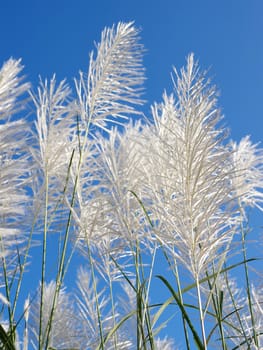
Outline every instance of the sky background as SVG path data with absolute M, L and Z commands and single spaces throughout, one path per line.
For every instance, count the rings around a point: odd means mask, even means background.
M 150 105 L 154 102 L 160 102 L 164 89 L 171 93 L 172 87 L 170 74 L 173 66 L 179 69 L 186 61 L 186 56 L 193 51 L 203 69 L 209 68 L 209 74 L 219 90 L 219 104 L 225 117 L 225 123 L 231 130 L 231 137 L 238 142 L 242 136 L 249 134 L 254 142 L 262 142 L 263 110 L 263 0 L 137 0 L 44 0 L 0 0 L 0 65 L 10 57 L 21 58 L 25 66 L 24 74 L 36 89 L 39 75 L 43 78 L 50 78 L 55 72 L 58 80 L 66 78 L 73 86 L 73 78 L 78 75 L 79 70 L 87 71 L 90 51 L 94 49 L 94 41 L 99 42 L 102 29 L 120 21 L 135 21 L 136 25 L 142 29 L 141 38 L 146 50 L 144 61 L 146 72 L 145 97 L 147 101 L 143 112 L 150 117 Z
M 169 93 L 172 88 L 170 74 L 173 65 L 178 68 L 185 64 L 185 57 L 193 51 L 202 68 L 210 69 L 209 73 L 220 92 L 219 104 L 225 117 L 225 124 L 231 128 L 233 138 L 238 141 L 244 134 L 250 134 L 254 142 L 262 141 L 263 61 L 263 0 L 257 0 L 159 0 L 62 0 L 7 0 L 0 0 L 0 64 L 10 57 L 22 58 L 27 79 L 36 87 L 38 76 L 49 77 L 56 72 L 58 80 L 65 78 L 71 83 L 79 70 L 86 71 L 88 66 L 89 53 L 94 47 L 94 41 L 99 42 L 102 29 L 120 21 L 133 21 L 142 29 L 141 37 L 147 51 L 144 60 L 147 76 L 145 97 L 147 101 L 144 112 L 149 115 L 150 105 L 155 101 L 159 102 L 165 88 Z

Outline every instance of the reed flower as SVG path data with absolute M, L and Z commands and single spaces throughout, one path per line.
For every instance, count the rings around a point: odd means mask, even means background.
M 155 341 L 155 346 L 156 350 L 174 350 L 175 348 L 174 343 L 172 339 L 166 338 L 162 339 L 158 338 Z
M 263 185 L 263 149 L 259 148 L 257 144 L 253 144 L 248 136 L 244 137 L 239 143 L 233 142 L 232 141 L 231 145 L 233 152 L 233 161 L 235 169 L 235 175 L 233 179 L 234 195 L 238 200 L 242 207 L 256 207 L 261 210 L 263 210 L 262 204 L 263 202 L 263 195 L 262 191 Z
M 60 348 L 78 348 L 79 344 L 78 335 L 79 337 L 78 328 L 76 325 L 76 320 L 74 306 L 70 297 L 65 288 L 61 288 L 59 294 L 55 308 L 48 343 L 49 347 Z M 48 325 L 51 315 L 52 306 L 56 285 L 55 281 L 51 281 L 50 283 L 45 283 L 42 304 L 43 302 L 42 317 L 42 336 L 43 344 L 46 344 L 47 340 L 47 331 Z M 29 335 L 33 345 L 34 349 L 38 349 L 38 344 L 39 320 L 40 316 L 39 312 L 40 306 L 39 307 L 40 299 L 40 289 L 39 289 L 36 300 L 33 301 L 29 308 Z
M 119 316 L 117 312 L 113 315 L 108 311 L 110 302 L 110 295 L 103 290 L 99 290 L 98 281 L 93 279 L 91 273 L 85 269 L 80 267 L 77 276 L 77 283 L 76 302 L 78 313 L 78 323 L 80 326 L 81 334 L 79 338 L 81 342 L 81 348 L 97 349 L 103 335 L 106 336 L 110 330 L 114 327 L 114 320 Z M 127 337 L 121 331 L 117 331 L 117 338 L 113 335 L 104 346 L 106 348 L 111 350 L 115 349 L 126 350 L 131 349 L 131 343 Z
M 119 123 L 120 118 L 127 119 L 127 114 L 132 113 L 137 113 L 133 105 L 142 103 L 140 96 L 142 91 L 141 86 L 144 79 L 144 70 L 142 66 L 142 46 L 138 40 L 139 31 L 134 27 L 132 22 L 128 23 L 120 23 L 115 27 L 109 28 L 105 28 L 101 36 L 101 40 L 97 47 L 97 53 L 96 57 L 93 51 L 90 55 L 90 60 L 88 74 L 86 80 L 83 73 L 80 73 L 80 78 L 75 80 L 77 95 L 77 107 L 78 113 L 82 121 L 86 125 L 94 124 L 102 128 L 106 128 L 107 122 L 112 121 Z
M 25 93 L 29 87 L 29 84 L 23 82 L 23 78 L 20 74 L 23 68 L 20 60 L 9 59 L 5 62 L 0 70 L 0 256 L 1 260 L 0 283 L 0 287 L 4 283 L 3 274 L 9 279 L 10 274 L 13 278 L 19 254 L 23 255 L 23 247 L 22 243 L 25 241 L 26 229 L 26 214 L 29 203 L 29 198 L 27 188 L 31 165 L 29 160 L 28 145 L 30 134 L 26 120 L 22 119 L 20 114 L 24 106 L 25 100 Z M 1 300 L 7 304 L 10 302 L 5 297 L 1 295 Z
M 155 123 L 155 137 L 151 143 L 152 157 L 147 157 L 152 165 L 149 182 L 149 190 L 152 194 L 153 210 L 158 219 L 159 231 L 157 235 L 160 241 L 167 247 L 174 247 L 175 251 L 173 253 L 195 277 L 199 276 L 213 260 L 220 258 L 220 252 L 222 248 L 226 248 L 231 239 L 234 232 L 235 219 L 231 210 L 227 210 L 231 190 L 230 181 L 230 173 L 226 171 L 231 163 L 229 150 L 222 145 L 225 131 L 217 125 L 221 119 L 220 113 L 216 106 L 216 100 L 215 89 L 208 84 L 200 73 L 192 54 L 187 59 L 187 67 L 181 70 L 181 75 L 175 71 L 177 82 L 174 83 L 176 96 L 170 96 L 164 95 L 164 103 L 153 106 L 153 115 Z
M 65 81 L 58 84 L 56 82 L 55 76 L 49 81 L 40 81 L 40 85 L 37 94 L 31 94 L 36 110 L 35 133 L 35 146 L 30 148 L 34 159 L 37 178 L 39 185 L 39 196 L 41 196 L 41 187 L 47 183 L 51 193 L 57 190 L 57 193 L 61 193 L 65 184 L 73 146 L 72 148 L 71 138 L 73 121 L 69 105 L 69 98 L 70 90 Z
M 23 76 L 19 76 L 23 68 L 21 63 L 21 59 L 17 60 L 11 58 L 4 63 L 1 69 L 0 74 L 0 120 L 5 121 L 10 120 L 12 116 L 23 108 L 24 99 L 19 99 L 29 87 L 29 84 L 23 82 Z
M 141 205 L 136 197 L 142 199 L 145 193 L 144 189 L 145 175 L 147 167 L 147 159 L 144 155 L 145 144 L 146 140 L 144 134 L 146 127 L 142 127 L 141 123 L 136 123 L 135 125 L 129 124 L 125 127 L 123 132 L 118 132 L 117 129 L 112 130 L 108 139 L 100 139 L 98 146 L 100 151 L 97 159 L 98 169 L 100 176 L 100 191 L 103 197 L 108 203 L 110 209 L 111 223 L 110 227 L 111 231 L 129 242 L 133 242 L 137 239 L 142 242 L 147 236 L 147 221 L 143 212 Z
M 142 46 L 139 42 L 139 31 L 130 23 L 119 23 L 118 25 L 103 31 L 100 42 L 97 46 L 97 54 L 91 53 L 88 73 L 87 77 L 81 72 L 79 80 L 75 80 L 77 95 L 75 102 L 78 131 L 74 136 L 79 145 L 75 157 L 79 161 L 73 163 L 71 171 L 72 182 L 76 184 L 75 202 L 71 208 L 76 226 L 76 236 L 84 251 L 87 244 L 93 245 L 101 251 L 103 256 L 109 256 L 109 252 L 117 251 L 121 240 L 126 235 L 127 227 L 123 229 L 130 217 L 128 212 L 129 208 L 121 208 L 125 201 L 129 205 L 132 195 L 129 191 L 133 189 L 128 186 L 122 189 L 117 181 L 125 181 L 123 173 L 123 180 L 121 172 L 126 170 L 121 169 L 120 159 L 116 160 L 118 169 L 111 162 L 116 161 L 110 157 L 125 157 L 129 152 L 121 154 L 116 147 L 121 138 L 116 129 L 109 131 L 113 125 L 122 123 L 123 119 L 127 119 L 127 114 L 137 114 L 134 105 L 143 103 L 140 97 L 142 90 L 141 86 L 144 79 L 144 70 L 142 66 Z M 105 137 L 101 135 L 102 130 L 107 131 L 109 138 L 108 143 Z M 132 166 L 132 157 L 129 156 L 129 170 Z M 124 193 L 125 199 L 115 196 L 122 196 L 120 190 Z M 119 172 L 110 174 L 110 170 Z M 125 211 L 124 217 L 119 211 Z M 122 223 L 122 227 L 118 227 L 118 223 Z M 135 132 L 130 126 L 131 132 Z M 116 180 L 111 176 L 117 176 Z M 128 228 L 131 232 L 131 224 Z M 111 189 L 115 193 L 110 193 Z
M 169 95 L 165 92 L 161 103 L 152 105 L 152 118 L 139 120 L 137 106 L 142 104 L 142 85 L 144 78 L 142 59 L 143 48 L 139 41 L 139 32 L 131 22 L 104 29 L 95 51 L 91 53 L 87 74 L 82 72 L 74 82 L 75 98 L 65 80 L 57 84 L 55 75 L 49 80 L 41 80 L 36 93 L 30 93 L 35 112 L 34 124 L 19 114 L 26 105 L 24 94 L 29 88 L 20 75 L 22 68 L 21 61 L 9 59 L 0 70 L 0 287 L 5 286 L 5 296 L 0 294 L 3 318 L 10 317 L 0 330 L 0 349 L 8 336 L 14 348 L 53 349 L 130 350 L 140 348 L 170 350 L 175 348 L 174 341 L 168 338 L 157 338 L 158 332 L 167 325 L 162 318 L 168 307 L 179 307 L 183 317 L 186 344 L 189 349 L 192 335 L 198 347 L 205 350 L 215 341 L 224 347 L 234 344 L 235 348 L 259 350 L 263 348 L 262 291 L 249 283 L 248 263 L 244 228 L 242 234 L 242 250 L 246 281 L 246 296 L 233 280 L 221 277 L 223 273 L 241 264 L 229 265 L 227 259 L 231 251 L 233 238 L 242 228 L 243 211 L 248 207 L 256 207 L 263 211 L 263 150 L 251 142 L 248 136 L 238 143 L 226 143 L 226 131 L 221 125 L 221 113 L 217 106 L 217 92 L 200 70 L 191 53 L 188 57 L 186 66 L 173 74 L 174 92 Z M 33 298 L 28 297 L 18 323 L 17 313 L 33 235 L 39 225 L 42 233 L 40 284 Z M 155 303 L 151 300 L 152 283 L 160 246 L 170 269 L 168 275 L 175 274 L 177 291 L 165 277 L 165 272 L 159 277 L 173 295 L 167 301 Z M 85 267 L 77 266 L 74 294 L 68 292 L 64 283 L 68 273 L 74 269 L 76 246 L 85 258 Z M 30 233 L 26 241 L 28 204 L 35 210 Z M 182 290 L 181 272 L 189 271 L 194 282 Z M 188 303 L 186 293 L 196 290 L 198 306 Z M 200 324 L 196 325 L 189 318 L 199 311 Z M 47 282 L 51 267 L 56 271 L 54 280 Z M 207 335 L 206 318 L 216 320 L 208 328 Z M 126 123 L 130 114 L 137 115 L 135 120 Z M 47 236 L 53 230 L 60 232 L 58 236 Z
M 25 209 L 25 203 L 27 199 L 25 188 L 25 180 L 27 177 L 29 165 L 27 150 L 27 142 L 29 137 L 28 128 L 25 122 L 21 119 L 15 118 L 14 114 L 22 109 L 21 101 L 25 92 L 29 87 L 30 84 L 22 83 L 22 79 L 19 75 L 23 68 L 19 60 L 9 59 L 3 66 L 0 71 L 0 169 L 0 230 L 1 244 L 0 255 L 5 254 L 6 245 L 5 238 L 19 236 L 18 223 L 22 219 Z

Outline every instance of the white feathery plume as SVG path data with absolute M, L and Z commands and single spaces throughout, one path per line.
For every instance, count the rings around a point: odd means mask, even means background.
M 55 206 L 62 197 L 67 184 L 67 180 L 74 151 L 77 146 L 73 141 L 73 130 L 74 122 L 69 101 L 70 90 L 65 81 L 63 81 L 58 84 L 54 75 L 51 80 L 40 81 L 40 85 L 37 94 L 31 94 L 36 110 L 35 133 L 35 142 L 31 149 L 31 153 L 35 163 L 33 177 L 34 182 L 33 185 L 34 198 L 36 202 L 34 205 L 37 211 L 43 210 L 47 203 L 44 205 L 44 198 L 48 198 L 48 208 L 51 213 Z
M 19 99 L 22 95 L 29 87 L 29 83 L 22 83 L 23 77 L 19 76 L 23 68 L 21 64 L 21 59 L 17 60 L 11 58 L 6 62 L 4 63 L 0 71 L 0 121 L 2 120 L 5 122 L 10 119 L 11 116 L 22 109 L 24 100 L 23 99 Z
M 150 144 L 150 154 L 148 158 L 152 169 L 149 176 L 149 192 L 152 196 L 153 208 L 159 227 L 156 231 L 159 239 L 167 248 L 175 247 L 174 254 L 192 274 L 195 278 L 204 272 L 209 263 L 220 258 L 220 250 L 227 247 L 235 231 L 233 226 L 236 222 L 231 208 L 226 210 L 231 192 L 230 179 L 231 173 L 226 171 L 231 163 L 229 150 L 222 146 L 221 142 L 224 136 L 224 130 L 216 127 L 221 118 L 219 111 L 216 107 L 215 89 L 209 86 L 200 73 L 192 55 L 189 55 L 186 68 L 181 70 L 181 76 L 176 71 L 177 79 L 175 86 L 176 97 L 164 95 L 164 104 L 153 106 L 153 113 L 155 124 L 155 137 Z
M 258 207 L 262 212 L 263 208 L 263 190 L 263 149 L 259 148 L 257 144 L 253 144 L 248 135 L 247 137 L 242 138 L 239 144 L 232 142 L 231 145 L 233 152 L 233 160 L 235 171 L 235 176 L 233 177 L 234 197 L 238 199 L 240 204 L 245 208 L 248 207 Z
M 137 238 L 141 241 L 147 237 L 147 222 L 141 205 L 135 195 L 142 199 L 144 192 L 145 173 L 147 166 L 147 160 L 144 155 L 145 141 L 144 133 L 148 130 L 146 126 L 143 128 L 140 122 L 134 125 L 130 124 L 125 126 L 124 132 L 118 132 L 117 129 L 112 130 L 108 139 L 99 139 L 98 146 L 100 150 L 99 155 L 96 160 L 98 165 L 98 170 L 100 174 L 100 190 L 101 194 L 107 203 L 110 209 L 109 215 L 111 216 L 110 230 L 121 238 L 130 242 L 134 242 Z
M 86 166 L 82 167 L 76 194 L 76 203 L 73 214 L 77 226 L 76 230 L 79 246 L 82 252 L 87 256 L 87 244 L 95 249 L 102 258 L 101 263 L 103 263 L 102 270 L 114 272 L 113 279 L 118 278 L 119 274 L 113 264 L 110 255 L 116 259 L 121 258 L 130 258 L 130 248 L 137 239 L 142 243 L 149 244 L 147 226 L 149 230 L 149 223 L 146 219 L 143 209 L 133 192 L 140 198 L 145 179 L 144 170 L 147 161 L 144 157 L 144 136 L 143 129 L 148 130 L 147 127 L 142 128 L 141 122 L 134 125 L 130 124 L 125 126 L 123 133 L 114 128 L 110 133 L 108 139 L 100 138 L 95 141 L 96 149 L 83 165 L 89 164 L 85 172 Z
M 97 54 L 95 58 L 93 51 L 91 54 L 88 75 L 86 80 L 81 72 L 80 79 L 75 81 L 78 99 L 77 100 L 78 112 L 84 125 L 90 125 L 91 123 L 105 129 L 107 121 L 113 121 L 119 123 L 121 118 L 127 119 L 126 114 L 131 113 L 137 113 L 133 106 L 135 104 L 141 104 L 142 100 L 140 98 L 141 92 L 141 85 L 144 80 L 142 61 L 142 45 L 138 43 L 138 30 L 134 27 L 132 22 L 128 23 L 120 23 L 115 27 L 109 28 L 105 28 L 101 36 L 101 41 L 97 46 Z
M 76 320 L 74 306 L 69 294 L 66 292 L 65 288 L 61 288 L 58 295 L 57 304 L 54 311 L 48 345 L 49 347 L 58 348 L 79 348 L 78 327 L 75 322 Z M 42 338 L 46 343 L 47 329 L 51 313 L 54 295 L 56 288 L 56 281 L 52 281 L 49 283 L 45 283 L 44 287 L 42 317 Z M 30 341 L 33 345 L 34 349 L 38 349 L 38 338 L 40 314 L 39 313 L 40 305 L 39 307 L 40 299 L 40 290 L 39 288 L 37 299 L 31 303 L 29 318 L 29 333 Z
M 166 337 L 164 339 L 158 338 L 155 341 L 155 349 L 158 350 L 175 350 L 175 348 L 173 340 Z
M 36 108 L 36 119 L 35 126 L 36 130 L 37 148 L 32 150 L 38 167 L 52 179 L 54 177 L 58 178 L 67 172 L 67 168 L 70 160 L 69 143 L 70 145 L 71 128 L 73 123 L 71 118 L 69 104 L 69 98 L 70 90 L 65 81 L 60 82 L 57 86 L 55 75 L 49 82 L 46 80 L 40 82 L 37 95 L 31 94 L 33 100 Z
M 96 244 L 105 237 L 105 242 L 108 247 L 110 240 L 108 230 L 112 231 L 111 204 L 101 193 L 101 171 L 98 173 L 97 157 L 101 151 L 95 150 L 93 146 L 97 142 L 97 138 L 90 130 L 90 126 L 98 126 L 103 129 L 107 128 L 107 123 L 111 121 L 117 124 L 129 113 L 137 113 L 133 106 L 135 104 L 141 104 L 141 85 L 144 80 L 142 61 L 142 46 L 138 41 L 138 30 L 130 23 L 120 23 L 115 27 L 105 29 L 102 34 L 101 41 L 97 46 L 97 56 L 92 52 L 90 56 L 90 64 L 87 79 L 85 79 L 83 73 L 80 74 L 80 79 L 75 81 L 77 93 L 77 98 L 76 102 L 78 119 L 78 133 L 73 136 L 79 143 L 79 153 L 76 157 L 80 160 L 72 165 L 72 175 L 73 183 L 77 180 L 75 206 L 71 208 L 76 222 L 79 228 L 79 237 L 91 243 L 93 239 Z M 116 233 L 111 232 L 112 238 L 116 243 Z
M 81 348 L 97 349 L 100 342 L 99 318 L 98 311 L 99 310 L 101 321 L 101 325 L 104 336 L 114 327 L 114 318 L 118 317 L 117 312 L 114 316 L 107 311 L 110 302 L 109 297 L 109 293 L 105 293 L 105 290 L 95 291 L 94 288 L 94 282 L 90 272 L 81 267 L 78 269 L 77 280 L 77 292 L 75 296 L 78 310 L 78 320 L 80 327 L 80 332 Z M 131 343 L 121 332 L 117 332 L 117 347 L 115 346 L 114 339 L 114 334 L 104 346 L 106 348 L 110 350 L 116 349 L 125 350 L 131 349 Z M 98 281 L 95 281 L 96 285 L 98 289 Z
M 0 70 L 0 170 L 0 257 L 5 258 L 5 267 L 7 276 L 17 263 L 17 252 L 22 253 L 22 249 L 21 244 L 24 240 L 25 228 L 25 215 L 29 200 L 26 188 L 30 167 L 28 149 L 29 131 L 25 121 L 21 119 L 16 113 L 23 109 L 25 101 L 24 94 L 30 85 L 22 82 L 23 77 L 18 76 L 23 68 L 20 60 L 9 59 L 5 62 Z

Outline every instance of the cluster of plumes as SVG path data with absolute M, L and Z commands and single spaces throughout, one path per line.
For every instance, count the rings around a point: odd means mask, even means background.
M 23 67 L 20 62 L 11 59 L 3 65 L 0 71 L 0 235 L 1 239 L 0 254 L 1 257 L 6 256 L 11 245 L 21 241 L 21 233 L 20 226 L 23 221 L 22 218 L 26 208 L 27 197 L 25 187 L 25 182 L 28 175 L 29 165 L 27 148 L 28 134 L 28 128 L 26 121 L 14 119 L 14 115 L 19 107 L 21 96 L 29 88 L 29 84 L 23 84 L 18 76 Z
M 100 335 L 99 322 L 97 310 L 97 300 L 101 315 L 102 323 L 101 327 L 104 337 L 114 327 L 114 320 L 118 321 L 116 312 L 114 316 L 107 311 L 110 302 L 109 295 L 102 290 L 98 291 L 96 296 L 91 273 L 81 267 L 78 271 L 76 283 L 76 290 L 72 293 L 68 292 L 65 288 L 60 289 L 57 305 L 53 317 L 49 338 L 49 346 L 54 348 L 77 349 L 98 349 L 101 340 Z M 29 317 L 28 330 L 29 339 L 34 349 L 38 349 L 39 331 L 39 323 L 40 317 L 39 313 L 40 299 L 40 286 L 36 297 L 32 298 L 29 304 L 28 313 Z M 48 322 L 51 314 L 52 306 L 52 301 L 54 296 L 56 285 L 55 280 L 44 285 L 43 311 L 42 320 L 43 328 L 42 332 L 43 346 L 45 348 L 45 340 L 47 336 Z M 126 339 L 120 330 L 115 337 L 117 349 L 131 349 L 131 343 L 126 335 Z M 115 349 L 113 341 L 107 342 L 107 349 Z
M 100 331 L 105 338 L 115 326 L 118 325 L 122 318 L 134 310 L 136 303 L 136 293 L 124 283 L 119 290 L 119 295 L 114 306 L 114 314 L 112 314 L 112 308 L 108 290 L 102 289 L 98 280 L 96 280 L 96 294 L 94 288 L 94 282 L 90 271 L 81 267 L 77 271 L 76 291 L 68 292 L 64 287 L 60 291 L 57 306 L 54 315 L 49 340 L 49 347 L 68 349 L 99 349 L 101 340 L 100 335 Z M 133 350 L 137 349 L 136 340 L 136 333 L 130 331 L 136 329 L 136 318 L 132 315 L 128 320 L 128 324 L 125 323 L 115 331 L 105 345 L 108 350 Z M 40 291 L 39 287 L 37 294 L 34 298 L 29 298 L 29 303 L 26 304 L 29 319 L 28 328 L 28 335 L 33 348 L 38 350 L 38 338 Z M 45 339 L 47 331 L 47 326 L 51 311 L 53 298 L 56 286 L 55 280 L 45 285 L 44 294 L 43 332 L 42 338 Z M 174 349 L 172 340 L 166 337 L 163 339 L 156 337 L 156 350 L 169 350 Z M 24 343 L 29 341 L 27 339 L 23 339 Z M 100 311 L 100 317 L 98 314 L 97 307 Z M 101 320 L 100 325 L 99 316 Z
M 17 263 L 19 259 L 18 252 L 23 255 L 23 244 L 27 228 L 26 223 L 26 215 L 29 198 L 26 187 L 27 182 L 30 172 L 30 166 L 28 148 L 29 132 L 26 120 L 16 118 L 16 114 L 22 107 L 25 102 L 24 92 L 29 88 L 29 84 L 23 82 L 23 78 L 18 76 L 23 68 L 19 60 L 10 59 L 4 63 L 0 71 L 0 258 L 5 270 L 0 269 L 0 286 L 4 286 L 4 276 L 13 273 L 17 267 Z M 0 293 L 0 300 L 7 304 L 8 300 Z
M 246 137 L 238 144 L 225 142 L 226 131 L 219 125 L 222 118 L 217 106 L 216 90 L 199 70 L 192 54 L 188 57 L 186 67 L 179 72 L 174 71 L 174 93 L 169 96 L 165 93 L 161 104 L 152 105 L 152 118 L 135 122 L 123 123 L 129 114 L 139 114 L 134 106 L 141 103 L 142 83 L 144 79 L 142 63 L 142 47 L 138 42 L 138 30 L 130 23 L 104 30 L 96 54 L 91 53 L 88 74 L 80 73 L 79 79 L 75 79 L 76 98 L 72 97 L 71 91 L 65 81 L 57 84 L 55 77 L 41 82 L 37 93 L 29 92 L 36 110 L 36 118 L 29 137 L 27 124 L 24 118 L 12 118 L 25 103 L 22 97 L 29 86 L 22 83 L 19 74 L 22 68 L 20 61 L 10 60 L 4 64 L 0 72 L 0 258 L 10 257 L 24 238 L 21 229 L 26 221 L 24 215 L 26 203 L 33 202 L 35 223 L 41 228 L 44 209 L 47 221 L 46 226 L 51 231 L 61 231 L 61 223 L 71 215 L 71 232 L 73 247 L 77 246 L 82 253 L 90 258 L 91 251 L 96 250 L 101 262 L 99 272 L 107 274 L 107 279 L 118 280 L 120 272 L 112 262 L 111 256 L 117 259 L 130 256 L 136 243 L 148 248 L 158 245 L 190 271 L 196 281 L 213 265 L 221 264 L 231 246 L 232 241 L 247 206 L 255 206 L 262 210 L 263 152 Z M 79 313 L 83 319 L 78 321 L 77 331 L 86 333 L 81 348 L 96 348 L 98 341 L 94 338 L 98 331 L 98 319 L 91 319 L 98 311 L 90 309 L 92 294 L 85 289 L 91 287 L 83 270 L 77 281 Z M 75 347 L 70 323 L 59 321 L 64 317 L 74 318 L 66 292 L 61 288 L 54 318 L 50 346 Z M 45 284 L 43 301 L 46 305 L 54 293 L 55 283 Z M 121 334 L 119 349 L 131 349 L 130 339 L 125 342 Z M 158 340 L 159 348 L 172 349 L 172 343 Z M 31 309 L 37 325 L 38 309 L 33 305 Z M 38 334 L 33 324 L 31 331 L 35 344 Z M 112 326 L 110 315 L 105 330 Z M 49 309 L 44 307 L 44 315 L 49 315 Z M 43 319 L 44 330 L 48 320 Z M 63 332 L 68 334 L 69 338 L 63 336 Z

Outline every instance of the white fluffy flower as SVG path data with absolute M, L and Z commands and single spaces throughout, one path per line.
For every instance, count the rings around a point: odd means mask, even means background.
M 242 138 L 239 144 L 232 142 L 233 161 L 235 170 L 235 175 L 233 178 L 233 183 L 235 191 L 233 196 L 237 197 L 241 205 L 245 207 L 249 206 L 252 207 L 256 207 L 263 211 L 263 194 L 262 190 L 263 186 L 263 149 L 259 148 L 257 144 L 253 144 L 248 135 L 247 137 Z
M 0 71 L 0 170 L 0 246 L 0 256 L 6 256 L 11 253 L 14 246 L 18 247 L 22 240 L 22 236 L 21 232 L 24 227 L 25 214 L 28 198 L 26 191 L 26 184 L 30 168 L 27 142 L 29 137 L 28 127 L 26 122 L 13 115 L 22 109 L 23 94 L 29 86 L 28 84 L 22 84 L 22 79 L 19 75 L 23 67 L 20 63 L 20 60 L 9 59 L 3 66 Z
M 187 62 L 187 67 L 181 70 L 181 75 L 177 73 L 177 81 L 175 85 L 176 96 L 168 97 L 165 93 L 163 104 L 153 106 L 153 114 L 155 122 L 155 136 L 150 144 L 148 159 L 151 164 L 148 180 L 149 187 L 148 192 L 152 194 L 152 208 L 159 226 L 158 237 L 165 246 L 175 249 L 174 254 L 191 272 L 194 276 L 198 276 L 207 266 L 210 262 L 220 257 L 220 250 L 228 244 L 234 231 L 232 227 L 235 222 L 232 211 L 226 209 L 231 191 L 229 175 L 226 171 L 231 160 L 229 150 L 224 148 L 221 141 L 224 136 L 224 130 L 217 125 L 221 118 L 219 111 L 216 106 L 215 90 L 204 81 L 204 77 L 200 74 L 191 54 Z
M 60 288 L 56 306 L 54 311 L 48 345 L 51 347 L 60 348 L 78 348 L 79 344 L 78 335 L 78 328 L 76 325 L 76 320 L 74 308 L 70 295 L 66 292 L 65 288 Z M 42 330 L 41 332 L 43 344 L 45 344 L 46 340 L 48 325 L 50 319 L 54 295 L 56 288 L 56 284 L 54 280 L 49 283 L 44 283 L 43 298 L 42 321 Z M 38 346 L 40 314 L 39 312 L 40 308 L 40 286 L 39 288 L 37 298 L 30 306 L 29 313 L 29 332 L 30 340 L 34 345 L 35 350 Z

